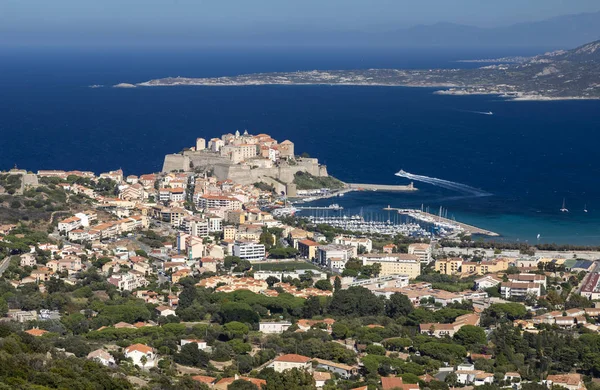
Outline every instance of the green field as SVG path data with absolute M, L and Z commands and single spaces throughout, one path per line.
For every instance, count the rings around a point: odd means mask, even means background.
M 256 271 L 262 270 L 263 271 L 289 271 L 303 269 L 310 269 L 319 270 L 319 268 L 311 263 L 300 261 L 294 261 L 292 262 L 281 262 L 277 263 L 273 262 L 268 262 L 252 263 L 253 270 Z

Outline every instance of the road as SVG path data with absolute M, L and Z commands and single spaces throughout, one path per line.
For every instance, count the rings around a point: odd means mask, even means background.
M 4 273 L 10 264 L 10 257 L 6 257 L 0 264 L 0 277 Z

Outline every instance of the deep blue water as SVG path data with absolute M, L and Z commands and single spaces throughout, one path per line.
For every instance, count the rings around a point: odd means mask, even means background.
M 293 139 L 298 153 L 305 151 L 327 164 L 330 173 L 348 182 L 406 183 L 393 175 L 399 170 L 462 183 L 493 193 L 490 197 L 468 198 L 462 194 L 415 182 L 420 191 L 413 194 L 354 193 L 339 200 L 350 212 L 377 212 L 387 204 L 398 207 L 427 205 L 436 211 L 443 204 L 457 219 L 497 231 L 506 239 L 534 241 L 539 232 L 542 242 L 565 242 L 600 245 L 600 164 L 596 158 L 600 126 L 600 101 L 510 102 L 491 96 L 452 97 L 432 94 L 432 89 L 375 87 L 285 86 L 240 87 L 195 87 L 139 89 L 87 88 L 92 84 L 112 85 L 121 82 L 137 82 L 165 76 L 214 76 L 258 72 L 343 68 L 398 67 L 407 68 L 477 66 L 453 62 L 458 59 L 538 53 L 534 50 L 456 51 L 400 50 L 389 52 L 373 49 L 301 50 L 274 48 L 250 49 L 210 49 L 185 51 L 102 51 L 63 49 L 7 49 L 0 56 L 0 170 L 16 165 L 28 169 L 80 169 L 98 172 L 122 167 L 128 175 L 160 170 L 164 154 L 192 145 L 197 136 L 210 137 L 247 128 L 251 133 L 266 132 L 280 140 Z M 564 214 L 558 212 L 564 197 L 572 213 Z M 480 115 L 472 111 L 494 111 L 494 116 Z M 585 203 L 590 213 L 582 212 Z

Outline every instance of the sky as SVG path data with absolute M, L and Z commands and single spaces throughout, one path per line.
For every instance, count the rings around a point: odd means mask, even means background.
M 135 40 L 196 35 L 203 36 L 225 35 L 232 36 L 249 33 L 268 33 L 288 31 L 363 31 L 370 32 L 385 31 L 422 24 L 433 24 L 439 22 L 450 22 L 480 26 L 498 26 L 521 22 L 540 20 L 561 15 L 600 11 L 600 0 L 0 0 L 0 40 L 5 42 L 51 39 L 76 42 L 88 39 L 111 40 L 118 39 Z

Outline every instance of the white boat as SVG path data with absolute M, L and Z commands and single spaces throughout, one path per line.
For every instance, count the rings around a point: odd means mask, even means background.
M 559 210 L 564 213 L 565 212 L 569 213 L 568 212 L 570 211 L 566 208 L 565 198 L 563 198 L 563 201 L 562 208 Z
M 584 210 L 583 210 L 586 214 L 588 212 L 587 207 L 587 205 L 584 205 Z

